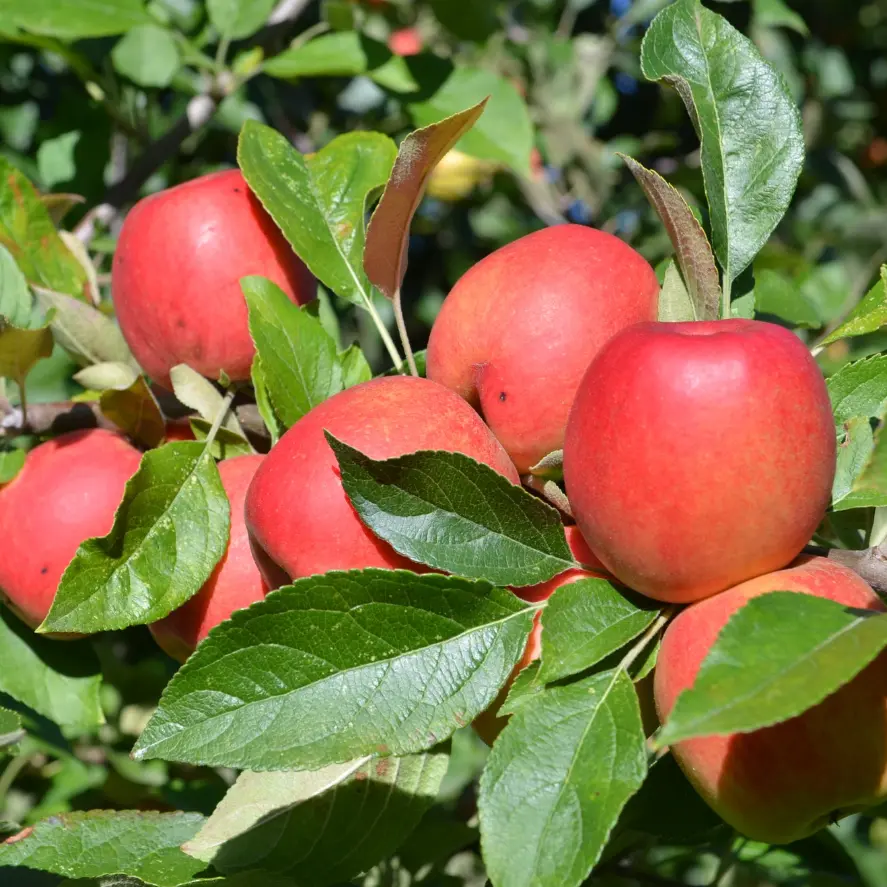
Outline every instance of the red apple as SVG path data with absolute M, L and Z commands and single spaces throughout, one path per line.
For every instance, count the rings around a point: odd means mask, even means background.
M 269 215 L 249 189 L 239 169 L 209 174 L 140 200 L 126 217 L 114 256 L 112 271 L 113 300 L 123 335 L 143 369 L 155 381 L 169 389 L 169 370 L 182 362 L 213 380 L 223 372 L 236 381 L 248 379 L 255 350 L 248 329 L 247 307 L 239 284 L 242 276 L 261 275 L 277 283 L 294 302 L 305 303 L 315 298 L 315 283 Z
M 472 722 L 472 726 L 485 743 L 491 746 L 508 722 L 508 717 L 496 714 L 506 698 L 517 675 L 528 665 L 540 657 L 542 646 L 541 611 L 535 615 L 533 626 L 524 653 L 492 704 Z M 601 572 L 578 569 L 568 570 L 548 581 L 532 586 L 512 589 L 517 596 L 526 601 L 535 603 L 546 600 L 559 588 L 583 578 L 606 578 L 601 567 Z M 585 542 L 576 526 L 567 526 L 565 530 L 566 540 L 576 561 L 595 568 L 599 563 Z
M 423 46 L 423 40 L 418 30 L 414 27 L 406 27 L 394 31 L 389 35 L 388 42 L 388 47 L 393 54 L 404 57 L 416 55 L 422 52 Z
M 464 401 L 449 390 L 425 379 L 392 375 L 354 386 L 323 402 L 294 424 L 267 456 L 249 488 L 246 501 L 246 521 L 262 571 L 273 586 L 281 585 L 287 576 L 293 579 L 329 571 L 372 567 L 417 569 L 416 564 L 401 556 L 366 528 L 352 507 L 341 484 L 337 461 L 325 438 L 324 430 L 374 459 L 391 458 L 421 450 L 456 451 L 489 465 L 515 483 L 519 478 L 507 455 L 475 412 Z
M 650 265 L 636 252 L 613 235 L 578 225 L 559 225 L 530 234 L 500 249 L 478 262 L 460 279 L 446 299 L 431 332 L 427 359 L 428 377 L 456 391 L 479 410 L 522 474 L 549 452 L 562 448 L 567 416 L 580 381 L 591 360 L 610 337 L 628 325 L 656 318 L 659 287 Z
M 248 487 L 264 457 L 260 455 L 243 455 L 222 461 L 218 466 L 222 482 L 230 504 L 231 521 L 228 548 L 206 583 L 199 592 L 182 606 L 149 627 L 158 645 L 173 658 L 183 662 L 214 627 L 231 616 L 236 611 L 264 598 L 269 588 L 252 556 L 244 518 L 244 504 Z
M 62 575 L 82 542 L 89 538 L 107 535 L 112 526 L 115 512 L 122 499 L 126 483 L 139 467 L 141 454 L 120 435 L 100 428 L 66 433 L 38 446 L 28 454 L 23 468 L 11 482 L 0 488 L 0 591 L 10 607 L 31 627 L 37 627 L 48 613 Z
M 820 371 L 801 341 L 787 330 L 770 323 L 733 319 L 712 322 L 639 324 L 618 334 L 601 350 L 581 382 L 569 420 L 564 449 L 565 484 L 576 520 L 588 544 L 608 570 L 627 586 L 658 600 L 683 603 L 698 600 L 748 579 L 782 567 L 798 555 L 820 522 L 828 505 L 835 467 L 836 438 L 828 394 Z
M 799 840 L 819 830 L 835 819 L 887 799 L 887 653 L 883 654 L 851 681 L 815 707 L 786 722 L 749 733 L 705 737 L 678 742 L 671 751 L 693 785 L 717 813 L 742 834 L 755 840 L 778 844 Z M 702 662 L 729 617 L 752 598 L 770 591 L 799 592 L 830 599 L 853 608 L 882 611 L 886 608 L 863 580 L 852 571 L 825 558 L 803 557 L 787 569 L 762 575 L 685 609 L 667 628 L 658 657 L 654 680 L 657 709 L 663 721 L 667 719 L 679 694 L 692 685 Z

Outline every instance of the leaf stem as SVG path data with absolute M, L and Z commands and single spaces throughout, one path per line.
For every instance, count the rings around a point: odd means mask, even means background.
M 393 303 L 395 316 L 398 330 L 410 372 L 414 377 L 418 377 L 419 375 L 413 352 L 409 340 L 403 313 L 400 287 L 395 292 Z
M 647 645 L 673 616 L 677 609 L 674 605 L 662 610 L 654 621 L 623 658 L 618 667 L 627 671 L 631 665 L 643 651 Z
M 723 320 L 731 317 L 731 294 L 732 282 L 726 269 L 722 281 L 722 308 L 721 312 Z
M 379 315 L 372 300 L 371 295 L 366 298 L 366 306 L 369 314 L 378 330 L 381 339 L 392 361 L 395 368 L 399 371 L 403 368 L 403 360 L 381 317 Z
M 12 759 L 0 775 L 0 812 L 4 811 L 6 796 L 9 790 L 20 773 L 28 763 L 31 755 L 23 753 Z
M 21 428 L 25 430 L 29 428 L 28 415 L 28 407 L 26 387 L 26 380 L 24 376 L 19 380 L 17 380 L 19 391 L 19 396 L 21 415 Z
M 231 385 L 226 394 L 224 400 L 210 428 L 205 440 L 205 451 L 210 449 L 215 439 L 231 408 L 236 392 L 236 388 Z

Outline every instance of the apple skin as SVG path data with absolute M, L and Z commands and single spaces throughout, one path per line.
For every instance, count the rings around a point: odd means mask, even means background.
M 524 653 L 492 704 L 472 722 L 472 727 L 486 744 L 491 746 L 508 722 L 508 717 L 495 714 L 504 702 L 518 674 L 541 655 L 541 642 L 542 630 L 541 611 L 536 614 Z M 600 571 L 570 569 L 543 583 L 532 586 L 510 589 L 522 600 L 533 603 L 545 601 L 559 588 L 584 578 L 609 578 L 601 567 Z M 568 546 L 577 562 L 597 568 L 599 563 L 585 542 L 576 526 L 572 525 L 564 528 Z
M 166 421 L 164 442 L 191 441 L 196 439 L 193 433 L 190 422 L 190 418 L 186 417 L 181 419 L 170 420 Z
M 316 283 L 250 189 L 239 170 L 229 170 L 206 175 L 140 200 L 125 218 L 112 265 L 112 289 L 115 308 L 122 333 L 142 368 L 157 383 L 170 389 L 169 370 L 182 362 L 213 380 L 223 371 L 234 381 L 248 380 L 255 349 L 249 334 L 247 308 L 239 281 L 243 276 L 260 275 L 274 281 L 295 303 L 306 303 L 316 296 Z
M 801 839 L 828 825 L 831 820 L 887 799 L 887 653 L 883 653 L 851 681 L 815 707 L 790 720 L 752 733 L 705 737 L 677 743 L 671 750 L 677 761 L 698 792 L 723 819 L 750 839 L 779 844 Z M 787 569 L 760 576 L 685 609 L 667 628 L 661 645 L 654 677 L 656 705 L 664 723 L 680 693 L 691 686 L 703 660 L 728 618 L 754 596 L 773 591 L 803 592 L 861 609 L 883 612 L 886 608 L 865 582 L 852 571 L 823 557 L 801 557 Z
M 453 389 L 477 408 L 511 457 L 521 474 L 550 452 L 562 448 L 568 414 L 582 376 L 594 356 L 608 339 L 628 325 L 656 319 L 659 286 L 651 266 L 627 244 L 607 233 L 579 225 L 566 224 L 547 228 L 519 239 L 484 258 L 461 277 L 447 297 L 430 333 L 427 356 L 427 377 Z
M 389 36 L 387 44 L 390 51 L 394 54 L 403 57 L 413 56 L 422 52 L 423 48 L 423 40 L 418 30 L 414 27 L 406 27 L 393 31 Z
M 337 461 L 324 436 L 324 430 L 374 459 L 392 458 L 425 449 L 459 452 L 490 466 L 516 484 L 520 480 L 512 464 L 481 418 L 460 398 L 445 387 L 421 378 L 390 376 L 365 382 L 335 395 L 311 410 L 287 431 L 261 464 L 246 497 L 246 521 L 260 567 L 273 588 L 287 580 L 331 571 L 377 567 L 425 570 L 397 553 L 361 522 L 342 487 Z
M 105 536 L 112 527 L 115 512 L 122 500 L 126 483 L 139 467 L 141 454 L 120 435 L 104 429 L 91 429 L 66 433 L 40 445 L 28 453 L 24 466 L 12 481 L 0 488 L 0 594 L 19 617 L 34 629 L 41 623 L 49 611 L 62 575 L 82 542 L 89 538 Z
M 778 325 L 732 318 L 713 322 L 639 324 L 616 335 L 592 362 L 580 386 L 569 418 L 564 449 L 564 477 L 574 516 L 588 544 L 611 573 L 629 587 L 657 600 L 679 603 L 695 601 L 786 565 L 803 549 L 827 510 L 835 468 L 836 438 L 828 394 L 820 370 L 798 338 Z
M 232 613 L 264 598 L 270 589 L 253 558 L 244 518 L 244 506 L 247 490 L 257 470 L 265 457 L 261 455 L 243 455 L 221 461 L 218 466 L 222 484 L 229 499 L 231 518 L 228 548 L 206 583 L 197 594 L 167 616 L 149 626 L 151 632 L 158 645 L 173 658 L 183 663 L 212 628 L 230 617 Z

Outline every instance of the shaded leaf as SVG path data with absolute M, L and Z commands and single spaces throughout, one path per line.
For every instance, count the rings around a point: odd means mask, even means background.
M 91 811 L 62 814 L 40 822 L 23 834 L 0 844 L 0 866 L 22 866 L 73 878 L 99 877 L 114 874 L 130 875 L 156 887 L 177 887 L 203 869 L 203 863 L 184 854 L 179 848 L 182 843 L 192 837 L 203 822 L 203 816 L 195 813 L 165 813 L 126 811 Z
M 24 465 L 26 457 L 26 452 L 24 449 L 0 450 L 0 485 L 8 483 L 16 476 Z
M 588 578 L 566 584 L 555 591 L 542 614 L 543 636 L 543 653 L 539 679 L 545 684 L 580 672 L 596 664 L 642 633 L 655 619 L 659 611 L 654 602 L 618 589 L 604 579 Z
M 299 885 L 331 885 L 346 881 L 394 853 L 435 799 L 450 757 L 440 752 L 393 758 L 362 760 L 329 766 L 317 771 L 291 771 L 242 774 L 196 837 L 183 849 L 226 874 L 256 868 L 293 876 Z
M 732 27 L 724 18 L 702 6 L 699 0 L 678 0 L 658 14 L 646 32 L 642 46 L 642 71 L 649 80 L 663 80 L 678 89 L 700 136 L 702 167 L 710 213 L 713 245 L 727 281 L 733 281 L 747 267 L 764 244 L 789 205 L 805 157 L 800 114 L 780 75 L 760 54 L 753 43 Z
M 128 31 L 112 50 L 111 56 L 115 69 L 124 76 L 143 87 L 165 87 L 169 85 L 182 64 L 181 54 L 175 39 L 170 31 L 156 24 L 148 24 L 135 27 Z
M 815 306 L 811 304 L 797 284 L 785 276 L 769 269 L 756 272 L 754 291 L 756 308 L 759 313 L 770 314 L 785 320 L 796 326 L 815 329 L 823 325 Z
M 368 381 L 372 378 L 372 371 L 359 345 L 354 344 L 338 355 L 341 368 L 343 389 Z
M 53 348 L 53 339 L 50 327 L 26 328 L 0 325 L 0 375 L 10 378 L 21 384 L 30 370 L 38 360 L 49 357 Z
M 824 346 L 843 338 L 865 335 L 879 330 L 887 321 L 887 265 L 881 266 L 880 279 L 856 307 L 845 321 L 820 343 Z
M 645 743 L 637 697 L 630 679 L 622 669 L 603 673 L 572 685 L 549 689 L 519 707 L 494 745 L 480 784 L 479 807 L 483 855 L 491 882 L 499 887 L 580 887 L 594 867 L 626 802 L 641 786 L 647 771 Z M 539 738 L 544 736 L 544 754 L 540 754 Z
M 840 511 L 856 508 L 887 506 L 887 439 L 883 425 L 873 436 L 867 419 L 860 417 L 849 422 L 845 441 L 838 451 L 837 469 L 833 494 L 833 510 Z
M 90 633 L 156 621 L 183 604 L 201 588 L 228 547 L 229 505 L 214 461 L 200 442 L 175 442 L 144 454 L 138 472 L 129 481 L 109 535 L 83 542 L 62 578 L 55 600 L 40 630 Z
M 673 260 L 669 259 L 665 269 L 664 278 L 658 299 L 658 320 L 662 322 L 684 322 L 696 320 L 693 302 L 679 271 Z
M 85 641 L 58 641 L 40 637 L 4 608 L 0 606 L 0 690 L 62 727 L 83 731 L 98 727 L 104 720 L 99 699 L 101 680 L 98 661 L 89 643 Z
M 197 412 L 201 418 L 211 425 L 215 422 L 221 412 L 225 410 L 226 414 L 220 427 L 245 440 L 245 435 L 234 411 L 226 408 L 224 397 L 211 382 L 195 370 L 184 364 L 171 367 L 170 378 L 174 393 L 179 401 Z
M 276 0 L 207 0 L 206 7 L 210 20 L 220 34 L 229 39 L 238 39 L 251 36 L 263 26 L 275 5 Z
M 721 291 L 718 274 L 710 244 L 704 231 L 680 193 L 657 173 L 647 168 L 627 155 L 620 155 L 642 188 L 661 219 L 672 243 L 693 310 L 692 320 L 714 320 L 719 317 L 721 305 Z
M 28 325 L 32 314 L 32 297 L 25 278 L 12 255 L 4 246 L 0 243 L 0 324 L 4 319 L 11 325 L 21 327 Z
M 363 267 L 365 234 L 364 217 L 370 195 L 385 184 L 391 171 L 397 149 L 389 137 L 376 133 L 351 133 L 337 137 L 318 153 L 304 158 L 280 133 L 253 121 L 246 121 L 238 143 L 238 161 L 250 186 L 311 272 L 327 287 L 346 300 L 366 308 L 370 308 L 371 288 Z
M 280 437 L 286 429 L 283 423 L 277 415 L 271 402 L 264 371 L 258 353 L 253 360 L 251 371 L 251 380 L 253 385 L 257 408 L 270 436 L 272 446 L 276 444 Z
M 809 30 L 803 18 L 799 13 L 792 9 L 782 0 L 753 0 L 754 24 L 761 27 L 785 27 L 791 29 L 804 36 L 808 35 Z
M 887 645 L 887 615 L 869 611 L 856 610 L 830 600 L 794 592 L 775 591 L 752 599 L 730 618 L 704 660 L 692 687 L 680 694 L 668 719 L 655 739 L 659 747 L 698 736 L 753 731 L 795 717 L 823 700 L 862 671 Z
M 0 155 L 0 242 L 12 255 L 28 282 L 62 293 L 82 297 L 86 276 L 80 264 L 67 248 L 57 232 L 47 209 L 39 197 L 30 181 L 7 160 Z M 22 10 L 34 10 L 35 6 L 57 7 L 53 0 L 37 0 L 23 4 L 18 0 L 0 0 L 0 21 L 9 21 L 13 10 L 4 10 L 4 4 L 20 6 Z
M 473 578 L 482 578 L 499 585 L 532 585 L 547 580 L 576 565 L 568 548 L 558 512 L 493 470 L 459 453 L 424 451 L 389 460 L 373 460 L 326 433 L 327 439 L 337 458 L 345 490 L 364 523 L 402 555 L 444 571 Z
M 445 119 L 409 134 L 400 144 L 393 170 L 378 205 L 373 213 L 367 233 L 363 264 L 367 277 L 387 298 L 394 299 L 401 285 L 406 269 L 408 239 L 411 222 L 423 195 L 428 178 L 439 161 L 472 126 L 483 112 L 487 101 L 486 97 L 477 104 Z
M 18 753 L 18 743 L 25 738 L 26 733 L 22 726 L 21 715 L 0 706 L 0 757 L 7 755 L 14 755 Z
M 101 410 L 105 417 L 137 442 L 148 448 L 157 447 L 166 436 L 166 422 L 144 375 L 139 375 L 129 386 L 120 388 L 112 387 L 102 392 L 100 399 Z
M 321 767 L 367 755 L 406 755 L 432 747 L 466 724 L 490 704 L 524 650 L 534 614 L 509 593 L 484 583 L 431 574 L 419 575 L 404 571 L 366 570 L 309 577 L 277 591 L 215 628 L 165 689 L 158 709 L 136 744 L 136 758 L 159 758 L 226 765 L 255 770 Z

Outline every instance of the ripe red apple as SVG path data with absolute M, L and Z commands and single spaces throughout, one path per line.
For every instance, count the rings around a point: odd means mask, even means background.
M 100 428 L 66 433 L 38 446 L 28 454 L 24 466 L 13 480 L 0 488 L 0 593 L 13 611 L 32 627 L 38 626 L 48 613 L 62 575 L 82 542 L 89 538 L 105 536 L 111 529 L 115 512 L 122 499 L 126 482 L 138 470 L 141 454 L 120 435 Z
M 388 42 L 388 47 L 393 54 L 404 57 L 416 55 L 422 52 L 423 46 L 423 40 L 418 30 L 414 27 L 406 27 L 394 31 L 389 35 Z
M 249 488 L 246 501 L 246 521 L 261 568 L 272 587 L 283 583 L 286 575 L 293 579 L 329 571 L 372 567 L 417 569 L 416 564 L 401 556 L 364 526 L 343 490 L 335 457 L 324 436 L 324 430 L 374 459 L 391 458 L 421 450 L 443 450 L 461 453 L 489 465 L 514 483 L 520 480 L 509 458 L 480 418 L 463 400 L 444 387 L 424 379 L 394 376 L 379 378 L 353 387 L 323 402 L 294 424 L 266 457 Z
M 138 201 L 124 220 L 111 270 L 113 299 L 123 335 L 143 369 L 155 381 L 169 389 L 169 369 L 183 362 L 213 380 L 223 372 L 233 380 L 248 380 L 255 348 L 249 335 L 247 309 L 239 281 L 244 276 L 261 275 L 274 281 L 295 302 L 304 303 L 314 299 L 316 288 L 312 277 L 247 185 L 239 169 L 209 174 Z
M 828 825 L 834 819 L 887 799 L 887 652 L 838 691 L 813 708 L 788 721 L 750 733 L 704 737 L 677 743 L 671 750 L 686 775 L 709 805 L 725 820 L 748 838 L 778 844 L 798 840 Z M 862 579 L 852 571 L 825 558 L 800 557 L 790 568 L 757 577 L 686 609 L 667 627 L 658 657 L 654 680 L 657 709 L 663 721 L 669 716 L 678 694 L 692 685 L 703 660 L 730 616 L 751 598 L 770 591 L 803 592 L 859 609 L 884 611 L 884 605 Z
M 827 391 L 820 371 L 801 341 L 787 330 L 770 323 L 733 319 L 712 322 L 639 324 L 616 335 L 593 361 L 580 385 L 569 420 L 564 449 L 565 483 L 576 521 L 589 545 L 609 571 L 627 586 L 658 600 L 683 603 L 697 600 L 788 564 L 809 540 L 828 506 L 835 467 L 835 431 Z
M 472 722 L 472 726 L 484 742 L 491 746 L 508 722 L 508 716 L 498 716 L 497 712 L 505 700 L 517 675 L 541 655 L 541 639 L 542 635 L 541 612 L 535 615 L 533 626 L 524 653 L 492 704 Z M 607 578 L 601 566 L 601 572 L 578 569 L 567 570 L 549 581 L 532 586 L 512 589 L 517 596 L 526 601 L 535 603 L 546 600 L 559 588 L 583 578 Z M 565 530 L 566 540 L 576 561 L 594 568 L 600 564 L 585 542 L 576 526 L 567 526 Z
M 448 295 L 431 331 L 427 357 L 428 377 L 456 391 L 479 410 L 522 474 L 547 454 L 562 447 L 567 416 L 582 375 L 597 352 L 610 337 L 628 325 L 656 318 L 659 287 L 651 266 L 636 252 L 613 235 L 578 225 L 558 225 L 527 235 L 482 259 L 463 276 Z
M 264 598 L 269 588 L 252 556 L 243 513 L 247 490 L 254 475 L 265 457 L 261 455 L 244 455 L 221 461 L 218 466 L 221 480 L 229 501 L 231 518 L 228 548 L 206 583 L 199 592 L 182 606 L 149 627 L 158 645 L 173 658 L 183 662 L 214 627 L 231 616 L 236 611 Z

